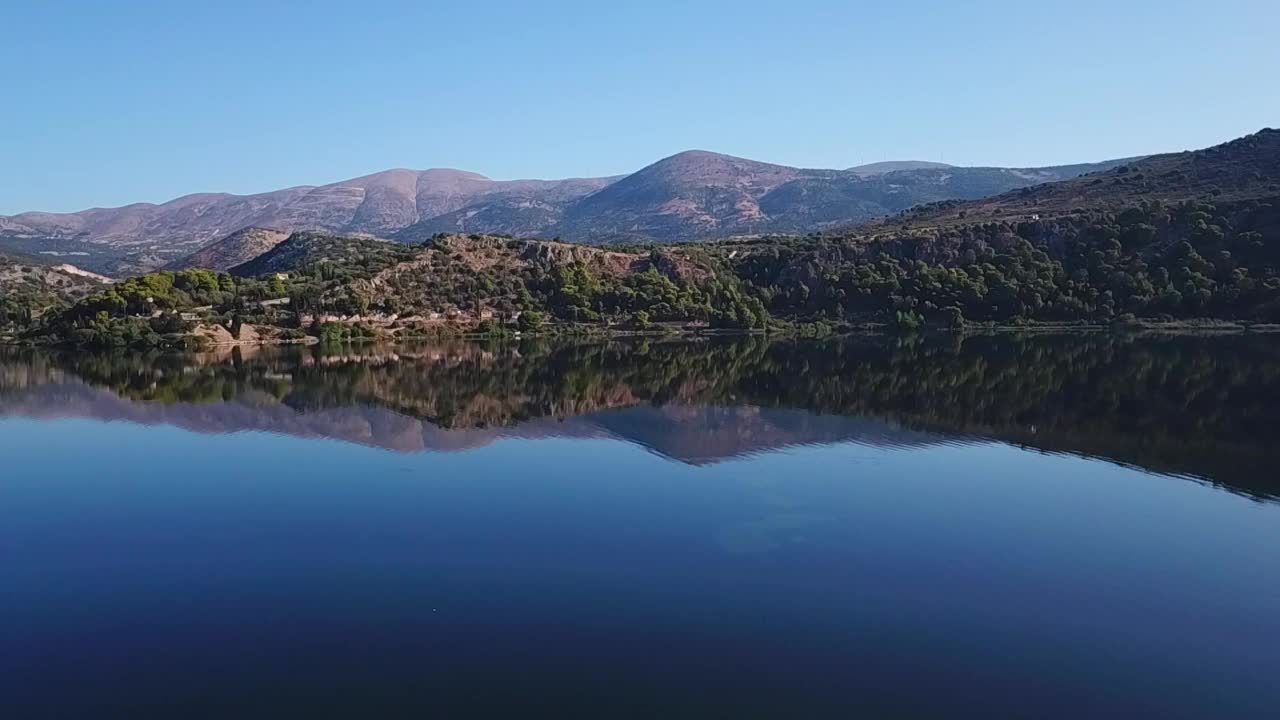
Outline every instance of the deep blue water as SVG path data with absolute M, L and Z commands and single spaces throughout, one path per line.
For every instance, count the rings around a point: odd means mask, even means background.
M 1071 370 L 1051 382 L 1039 414 L 1000 426 L 987 405 L 956 405 L 963 392 L 925 413 L 925 396 L 877 415 L 818 411 L 838 391 L 782 402 L 777 388 L 804 383 L 780 361 L 754 366 L 730 390 L 706 390 L 723 372 L 637 381 L 654 356 L 547 391 L 536 373 L 502 371 L 488 349 L 465 375 L 437 374 L 472 362 L 455 347 L 443 359 L 378 361 L 404 376 L 342 372 L 375 365 L 369 358 L 327 362 L 297 356 L 211 359 L 11 357 L 0 370 L 0 711 L 5 718 L 198 717 L 798 717 L 1263 718 L 1280 714 L 1280 511 L 1259 468 L 1271 452 L 1245 436 L 1258 418 L 1224 405 L 1225 419 L 1165 417 L 1158 426 L 1135 415 L 1132 438 L 1096 419 L 1103 441 L 1055 425 L 1080 398 L 1054 399 L 1074 382 Z M 1178 455 L 1186 426 L 1232 453 L 1230 462 Z M 542 362 L 564 379 L 575 365 L 525 351 L 514 364 Z M 1230 398 L 1235 386 L 1191 387 L 1179 380 L 1177 393 Z M 846 369 L 853 397 L 884 394 Z M 1208 372 L 1193 356 L 1187 377 L 1236 378 L 1239 374 Z M 1081 386 L 1105 386 L 1105 372 L 1090 364 Z M 1130 374 L 1121 351 L 1090 347 Z M 962 429 L 947 408 L 975 421 Z M 1273 392 L 1254 376 L 1253 395 Z M 1131 402 L 1111 402 L 1113 420 Z M 976 356 L 990 369 L 991 347 Z

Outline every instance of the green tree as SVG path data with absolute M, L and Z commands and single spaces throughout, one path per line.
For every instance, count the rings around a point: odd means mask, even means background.
M 517 322 L 518 327 L 521 331 L 531 333 L 537 333 L 544 327 L 545 321 L 545 317 L 543 313 L 536 311 L 529 310 L 521 313 Z

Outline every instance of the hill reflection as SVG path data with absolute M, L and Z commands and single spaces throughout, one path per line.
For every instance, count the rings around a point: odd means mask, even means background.
M 705 340 L 494 344 L 456 342 L 421 347 L 359 348 L 336 353 L 313 348 L 249 349 L 197 356 L 50 353 L 12 350 L 0 354 L 0 415 L 36 418 L 79 417 L 172 425 L 199 432 L 261 431 L 310 438 L 332 438 L 405 452 L 472 449 L 505 437 L 619 437 L 681 462 L 706 463 L 803 444 L 857 442 L 880 446 L 919 446 L 952 441 L 995 440 L 1051 451 L 1098 457 L 1163 473 L 1197 477 L 1258 498 L 1280 497 L 1274 431 L 1280 422 L 1280 339 L 1263 336 L 1204 337 L 1004 336 L 897 341 L 862 337 L 817 342 L 771 341 L 761 337 Z

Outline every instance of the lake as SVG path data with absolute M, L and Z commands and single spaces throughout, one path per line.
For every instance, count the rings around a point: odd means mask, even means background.
M 195 356 L 0 351 L 0 711 L 8 718 L 150 717 L 1031 718 L 1276 718 L 1280 701 L 1280 336 L 1128 337 L 1101 335 L 769 341 L 765 338 L 440 344 L 402 347 L 247 349 Z

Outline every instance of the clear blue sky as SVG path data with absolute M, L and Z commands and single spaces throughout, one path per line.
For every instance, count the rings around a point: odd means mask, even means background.
M 35 209 L 58 211 L 167 199 L 194 191 L 256 192 L 291 185 L 329 182 L 391 167 L 458 167 L 501 178 L 621 174 L 683 149 L 701 148 L 791 165 L 841 167 L 884 159 L 927 159 L 959 164 L 1043 165 L 1205 146 L 1280 123 L 1280 2 L 1269 0 L 1063 2 L 1014 0 L 643 2 L 400 1 L 223 2 L 74 2 L 14 0 L 0 8 L 0 214 Z

